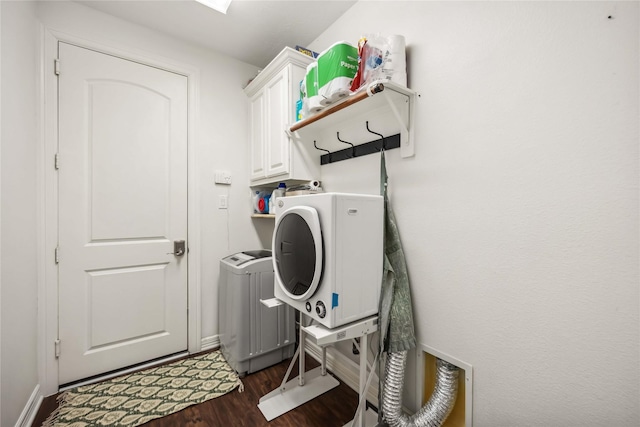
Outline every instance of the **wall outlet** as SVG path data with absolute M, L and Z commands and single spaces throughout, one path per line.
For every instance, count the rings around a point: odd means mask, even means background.
M 216 170 L 215 173 L 215 183 L 218 184 L 230 185 L 232 181 L 231 171 Z

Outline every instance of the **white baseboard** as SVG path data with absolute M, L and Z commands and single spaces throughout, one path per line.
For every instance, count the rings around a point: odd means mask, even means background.
M 40 384 L 36 385 L 36 386 L 22 412 L 15 425 L 17 427 L 30 427 L 33 423 L 44 397 L 43 396 L 40 391 Z
M 330 371 L 347 385 L 358 393 L 359 387 L 359 365 L 350 359 L 345 355 L 333 347 L 328 347 L 326 361 L 327 369 Z M 378 407 L 378 377 L 375 373 L 367 393 L 367 400 L 374 406 Z M 322 348 L 309 340 L 306 340 L 306 347 L 307 353 L 319 362 L 322 360 Z
M 219 347 L 220 347 L 220 340 L 219 335 L 215 335 L 213 336 L 205 337 L 201 339 L 201 351 L 206 351 L 215 349 Z

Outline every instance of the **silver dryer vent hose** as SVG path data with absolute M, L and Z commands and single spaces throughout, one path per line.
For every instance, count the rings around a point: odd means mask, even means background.
M 417 413 L 410 417 L 404 414 L 402 410 L 402 394 L 407 352 L 403 351 L 388 354 L 385 371 L 386 372 L 382 396 L 382 408 L 384 420 L 388 423 L 389 427 L 440 427 L 452 410 L 456 400 L 458 386 L 459 368 L 443 360 L 436 358 L 436 378 L 434 390 L 430 399 Z

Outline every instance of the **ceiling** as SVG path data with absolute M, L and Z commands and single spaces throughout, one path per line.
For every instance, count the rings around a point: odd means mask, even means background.
M 286 0 L 282 1 L 262 0 L 233 0 L 226 15 L 213 10 L 193 0 L 107 0 L 77 0 L 77 2 L 117 17 L 230 56 L 263 69 L 284 47 L 306 46 L 314 40 L 340 16 L 356 2 L 348 0 Z

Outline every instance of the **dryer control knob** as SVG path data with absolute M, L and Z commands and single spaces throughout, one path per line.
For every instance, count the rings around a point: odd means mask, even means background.
M 325 317 L 326 315 L 326 308 L 323 302 L 322 301 L 318 301 L 316 304 L 316 309 L 315 307 L 316 313 L 321 319 Z
M 305 307 L 307 311 L 307 312 L 311 312 L 312 311 L 312 307 L 311 303 L 307 301 L 305 305 Z

